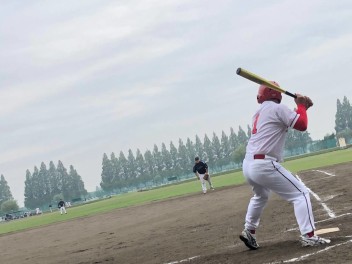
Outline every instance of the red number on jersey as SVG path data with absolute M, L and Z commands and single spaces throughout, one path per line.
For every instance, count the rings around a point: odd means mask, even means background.
M 256 134 L 257 132 L 257 123 L 259 116 L 259 114 L 257 114 L 254 121 L 252 132 L 252 134 Z

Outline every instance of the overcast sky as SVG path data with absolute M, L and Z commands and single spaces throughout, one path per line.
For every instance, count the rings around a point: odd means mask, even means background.
M 46 162 L 62 160 L 67 169 L 72 163 L 82 177 L 89 192 L 100 184 L 102 154 L 140 148 L 142 152 L 164 142 L 168 147 L 170 140 L 177 144 L 178 138 L 193 138 L 197 133 L 202 139 L 205 134 L 227 132 L 232 127 L 237 131 L 239 125 L 246 127 L 257 107 L 256 100 L 257 85 L 235 75 L 236 67 L 242 67 L 266 78 L 275 80 L 285 89 L 310 96 L 315 104 L 309 111 L 309 131 L 313 139 L 320 139 L 328 133 L 334 132 L 336 100 L 346 95 L 351 101 L 350 77 L 352 66 L 352 1 L 245 1 L 223 0 L 212 1 L 198 0 L 150 0 L 106 1 L 96 0 L 64 1 L 1 1 L 0 18 L 0 172 L 7 179 L 14 197 L 23 205 L 25 171 Z M 283 102 L 293 108 L 293 100 L 285 96 Z

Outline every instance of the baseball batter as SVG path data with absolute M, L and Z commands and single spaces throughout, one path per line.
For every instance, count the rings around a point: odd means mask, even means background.
M 200 180 L 202 188 L 203 194 L 206 194 L 207 192 L 206 181 L 208 181 L 210 189 L 213 190 L 214 190 L 214 188 L 211 182 L 210 176 L 208 172 L 208 165 L 204 162 L 199 159 L 199 157 L 195 157 L 195 164 L 193 168 L 193 172 L 194 172 L 198 180 Z
M 309 193 L 305 185 L 279 164 L 283 159 L 283 152 L 287 130 L 291 128 L 301 131 L 306 131 L 308 122 L 306 110 L 313 105 L 311 98 L 297 94 L 295 101 L 297 105 L 297 110 L 291 110 L 286 106 L 281 104 L 282 94 L 261 84 L 258 91 L 257 100 L 260 106 L 253 118 L 253 126 L 251 135 L 246 150 L 246 154 L 243 164 L 243 173 L 247 181 L 252 187 L 254 194 L 250 201 L 245 219 L 245 228 L 241 233 L 240 238 L 248 248 L 253 249 L 259 248 L 256 238 L 256 231 L 260 222 L 260 217 L 267 202 L 270 192 L 273 191 L 286 200 L 293 204 L 295 216 L 298 224 L 301 235 L 300 240 L 303 246 L 311 246 L 330 243 L 330 240 L 319 237 L 314 234 L 315 227 L 311 203 Z

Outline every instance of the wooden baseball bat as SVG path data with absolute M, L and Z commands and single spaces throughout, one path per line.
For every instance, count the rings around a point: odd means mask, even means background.
M 280 87 L 261 77 L 244 69 L 240 68 L 238 68 L 236 72 L 239 75 L 249 80 L 261 85 L 264 85 L 270 88 L 285 94 L 294 98 L 298 98 L 297 97 L 296 95 L 285 90 Z

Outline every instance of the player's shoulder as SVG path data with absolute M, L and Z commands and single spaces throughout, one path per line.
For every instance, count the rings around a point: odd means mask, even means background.
M 290 110 L 287 105 L 270 101 L 265 101 L 267 102 L 263 102 L 268 104 L 264 105 L 268 108 L 278 112 L 283 112 L 292 111 L 294 110 Z

